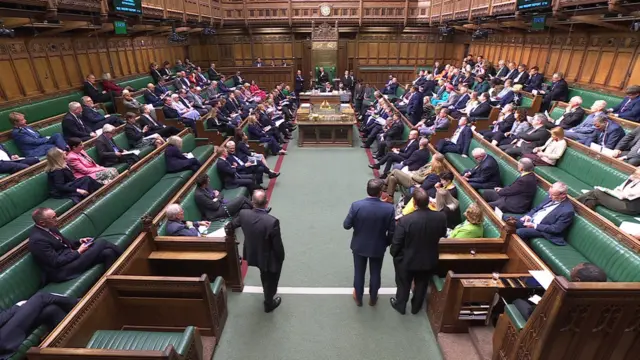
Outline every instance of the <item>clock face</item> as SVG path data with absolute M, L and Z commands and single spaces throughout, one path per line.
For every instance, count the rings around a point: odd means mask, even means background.
M 320 8 L 321 15 L 325 16 L 329 16 L 331 12 L 331 7 L 328 5 L 322 5 Z

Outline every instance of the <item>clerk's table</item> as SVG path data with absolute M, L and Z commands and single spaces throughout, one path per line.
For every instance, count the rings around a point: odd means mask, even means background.
M 354 111 L 350 104 L 330 104 L 328 98 L 322 103 L 313 105 L 308 103 L 303 103 L 297 111 L 298 139 L 298 146 L 302 147 L 307 146 L 331 147 L 340 146 L 353 147 L 353 128 L 356 123 Z

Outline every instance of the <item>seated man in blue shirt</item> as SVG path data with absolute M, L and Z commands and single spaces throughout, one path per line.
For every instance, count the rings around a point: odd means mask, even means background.
M 519 219 L 515 219 L 516 234 L 526 241 L 536 238 L 544 238 L 559 246 L 566 245 L 564 237 L 575 216 L 574 208 L 567 196 L 567 185 L 561 182 L 555 182 L 549 189 L 549 197 L 544 201 Z M 510 221 L 515 218 L 509 218 L 505 217 L 505 221 Z
M 627 88 L 625 92 L 627 95 L 618 105 L 611 109 L 608 109 L 609 112 L 613 113 L 614 116 L 627 120 L 636 122 L 640 122 L 640 85 L 632 85 Z
M 22 113 L 15 112 L 9 113 L 9 119 L 14 127 L 11 132 L 11 136 L 21 153 L 27 157 L 44 157 L 50 149 L 56 147 L 64 151 L 70 150 L 61 133 L 56 133 L 49 136 L 42 136 L 39 132 L 27 125 L 27 121 Z
M 211 225 L 209 221 L 184 221 L 184 210 L 179 204 L 175 203 L 168 206 L 166 212 L 167 221 L 166 228 L 166 232 L 167 236 L 188 236 L 197 237 L 201 236 L 198 229 L 201 225 L 207 228 Z

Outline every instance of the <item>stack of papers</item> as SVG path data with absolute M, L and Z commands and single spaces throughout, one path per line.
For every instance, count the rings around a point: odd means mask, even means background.
M 125 155 L 130 154 L 135 154 L 136 156 L 140 154 L 140 150 L 136 150 L 138 149 L 134 150 L 130 150 L 124 151 L 121 153 Z
M 194 155 L 191 153 L 183 153 L 183 154 L 186 158 L 190 159 L 194 158 Z
M 206 237 L 225 237 L 226 235 L 224 228 L 224 226 L 219 229 L 213 232 L 206 235 Z

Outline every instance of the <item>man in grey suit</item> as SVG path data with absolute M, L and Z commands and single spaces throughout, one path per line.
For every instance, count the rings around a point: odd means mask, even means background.
M 200 96 L 201 88 L 199 87 L 192 87 L 186 94 L 186 98 L 198 112 L 202 114 L 201 110 L 206 114 L 212 110 L 212 105 L 205 104 L 205 100 Z
M 632 131 L 626 134 L 622 139 L 616 146 L 613 156 L 630 164 L 634 166 L 640 166 L 640 127 L 637 127 Z
M 268 201 L 264 190 L 255 190 L 252 195 L 253 209 L 243 209 L 228 225 L 231 229 L 242 228 L 244 235 L 243 257 L 247 262 L 249 266 L 254 266 L 259 269 L 264 295 L 264 311 L 269 313 L 276 309 L 281 303 L 281 298 L 275 296 L 277 290 L 283 262 L 285 258 L 285 252 L 281 236 L 279 220 L 268 213 L 267 205 Z

